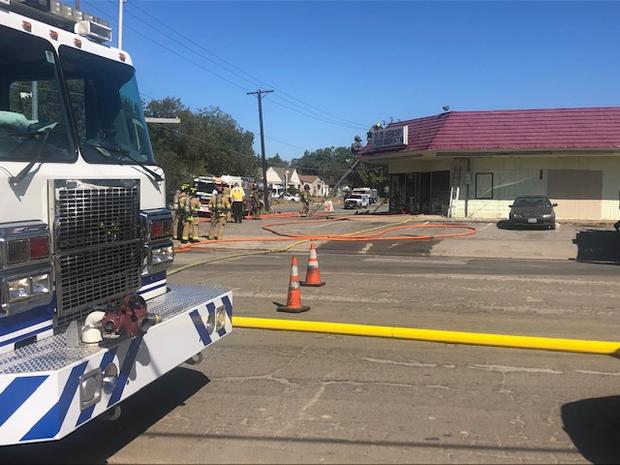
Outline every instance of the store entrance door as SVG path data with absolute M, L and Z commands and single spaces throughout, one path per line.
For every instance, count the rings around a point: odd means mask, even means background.
M 390 211 L 399 212 L 403 211 L 412 214 L 432 214 L 447 215 L 449 206 L 450 188 L 450 171 L 436 171 L 434 172 L 419 172 L 406 174 L 392 175 L 391 180 L 392 193 L 390 205 Z

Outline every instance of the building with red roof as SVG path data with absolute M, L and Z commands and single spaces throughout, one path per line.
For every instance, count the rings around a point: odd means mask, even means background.
M 620 107 L 578 108 L 476 111 L 451 111 L 432 116 L 391 123 L 384 128 L 373 128 L 368 135 L 368 144 L 357 153 L 365 162 L 386 164 L 390 175 L 390 210 L 416 213 L 435 213 L 457 217 L 498 219 L 507 217 L 510 203 L 519 195 L 545 195 L 557 203 L 556 214 L 557 219 L 617 219 L 620 215 Z

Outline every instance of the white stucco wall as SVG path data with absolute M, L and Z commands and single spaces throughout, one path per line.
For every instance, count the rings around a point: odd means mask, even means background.
M 518 195 L 548 195 L 548 170 L 590 170 L 602 172 L 602 200 L 583 202 L 585 208 L 579 209 L 579 217 L 569 219 L 596 219 L 615 220 L 620 218 L 620 154 L 612 156 L 585 155 L 575 156 L 526 156 L 516 157 L 500 156 L 493 158 L 470 157 L 470 166 L 471 180 L 467 205 L 468 217 L 493 219 L 507 218 L 510 204 Z M 451 185 L 458 185 L 460 190 L 459 199 L 455 202 L 454 217 L 464 217 L 466 193 L 465 175 L 467 162 L 463 159 L 427 157 L 388 161 L 388 170 L 390 174 L 451 170 Z M 493 199 L 476 199 L 476 173 L 489 173 L 493 173 Z M 564 199 L 551 199 L 559 203 Z M 570 202 L 581 202 L 571 198 Z
M 269 184 L 278 185 L 283 184 L 284 180 L 282 180 L 273 168 L 269 167 L 266 174 L 267 182 Z
M 289 173 L 288 185 L 296 188 L 298 189 L 298 191 L 301 186 L 301 182 L 298 174 L 295 168 L 293 171 Z

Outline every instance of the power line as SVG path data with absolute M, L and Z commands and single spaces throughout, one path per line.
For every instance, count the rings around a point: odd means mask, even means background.
M 161 47 L 179 57 L 198 67 L 231 84 L 247 92 L 249 90 L 236 83 L 200 64 L 181 54 L 167 46 L 155 40 L 143 33 L 130 26 L 125 25 L 128 29 Z M 350 128 L 350 126 L 344 125 L 315 116 L 273 100 L 271 102 L 278 105 L 301 114 L 307 117 L 331 124 Z M 281 143 L 303 150 L 305 149 L 297 145 L 275 139 L 273 139 Z M 98 7 L 91 5 L 92 8 L 102 13 L 106 14 L 108 13 Z M 175 40 L 168 35 L 159 31 L 151 26 L 148 26 L 172 40 Z M 153 97 L 142 92 L 140 93 L 155 100 Z M 198 53 L 185 47 L 188 50 L 193 53 Z
M 166 33 L 150 24 L 142 18 L 128 11 L 131 16 L 150 28 L 174 42 L 179 46 L 222 68 L 236 77 L 254 86 L 259 82 L 263 82 L 212 52 L 200 44 L 174 30 L 133 3 L 130 5 L 136 8 L 165 28 L 174 32 L 175 36 L 172 36 Z M 281 104 L 282 107 L 326 123 L 352 129 L 366 129 L 366 126 L 336 116 L 328 117 L 323 116 L 312 108 L 318 108 L 308 104 L 303 104 L 311 108 L 303 111 L 292 108 L 290 105 L 296 106 L 300 105 L 287 98 L 278 95 L 277 97 L 285 101 L 289 106 Z M 223 65 L 203 54 L 191 49 L 185 45 L 177 43 L 179 37 L 196 47 L 214 56 L 228 65 L 228 66 Z M 244 74 L 253 79 L 251 80 L 230 68 L 238 69 Z M 294 97 L 289 96 L 294 100 L 302 102 Z M 319 109 L 321 113 L 330 114 Z M 308 112 L 312 112 L 315 114 L 310 116 Z
M 188 134 L 176 129 L 171 128 L 166 125 L 158 123 L 153 123 L 153 124 L 166 130 L 177 135 L 191 139 L 195 140 L 202 143 L 207 144 L 217 149 L 226 151 L 240 155 L 244 156 L 251 155 L 253 156 L 252 153 L 245 152 L 240 152 L 236 150 L 214 144 L 210 141 Z
M 303 101 L 265 82 L 249 73 L 205 47 L 201 44 L 171 28 L 169 25 L 163 22 L 133 2 L 128 5 L 138 10 L 144 15 L 150 18 L 166 29 L 173 31 L 175 35 L 183 39 L 187 42 L 215 57 L 222 62 L 229 66 L 228 67 L 216 62 L 208 57 L 203 57 L 247 82 L 255 83 L 259 83 L 273 88 L 281 94 L 286 96 L 318 112 L 325 114 L 333 119 L 340 120 L 362 129 L 366 129 L 368 126 L 337 116 L 318 107 Z M 159 28 L 155 28 L 142 19 L 132 14 L 132 16 L 157 31 L 163 34 Z M 232 68 L 249 77 L 252 81 L 229 69 Z
M 248 89 L 237 83 L 223 76 L 200 64 L 162 43 L 141 32 L 130 26 L 125 25 L 128 29 L 179 57 L 217 77 L 247 92 Z M 365 127 L 359 126 L 355 127 L 350 125 L 341 123 L 324 117 L 317 116 L 302 110 L 290 106 L 277 101 L 271 100 L 271 102 L 279 106 L 307 117 L 325 123 L 350 129 L 365 129 Z M 176 39 L 143 21 L 142 19 L 137 18 L 149 27 L 170 40 L 175 41 Z M 182 45 L 181 46 L 190 52 L 202 57 L 207 58 L 199 53 Z M 104 11 L 97 7 L 91 6 L 97 11 L 105 13 Z M 132 14 L 133 18 L 137 16 Z M 243 80 L 250 82 L 246 79 Z M 113 3 L 109 0 L 112 5 Z
M 361 129 L 359 128 L 350 126 L 350 125 L 343 124 L 332 121 L 329 121 L 323 118 L 318 117 L 295 108 L 289 106 L 277 101 L 271 100 L 271 103 L 275 104 L 282 107 L 298 113 L 309 118 L 310 118 L 333 125 L 351 129 Z
M 139 35 L 151 41 L 161 47 L 177 56 L 202 69 L 227 82 L 247 92 L 248 89 L 221 75 L 181 54 L 167 46 L 130 26 L 125 26 L 130 30 Z M 326 123 L 351 129 L 359 129 L 359 128 L 329 120 L 323 117 L 319 117 L 298 109 L 276 101 L 271 100 L 271 102 L 282 107 L 298 113 L 304 116 Z M 174 40 L 174 38 L 150 26 L 150 27 L 171 40 Z M 196 52 L 186 47 L 183 47 L 193 53 L 202 56 Z M 104 11 L 96 7 L 92 7 L 99 11 L 102 12 Z
M 250 90 L 221 75 L 187 57 L 187 56 L 181 54 L 175 50 L 162 43 L 157 41 L 151 37 L 135 29 L 130 26 L 125 25 L 126 28 L 143 37 L 162 48 L 179 57 L 198 67 L 219 78 L 245 91 Z M 104 12 L 104 11 L 95 6 L 91 5 L 91 7 L 100 12 Z
M 306 148 L 302 147 L 301 146 L 286 142 L 270 136 L 265 135 L 266 138 L 285 145 L 305 151 L 306 150 L 308 150 Z
M 303 151 L 307 150 L 307 148 L 278 139 L 274 137 L 265 135 L 265 138 L 269 139 L 281 144 L 296 148 Z M 140 90 L 140 95 L 144 97 L 148 97 L 151 101 L 155 101 L 158 100 L 154 97 L 141 91 Z

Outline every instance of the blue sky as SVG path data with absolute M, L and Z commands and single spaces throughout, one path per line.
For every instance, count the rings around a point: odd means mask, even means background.
M 125 8 L 124 46 L 134 59 L 142 92 L 149 97 L 175 96 L 194 109 L 214 105 L 231 114 L 243 128 L 256 133 L 255 151 L 259 152 L 257 102 L 245 93 L 260 87 L 277 89 L 263 100 L 267 155 L 280 154 L 285 160 L 302 155 L 304 149 L 349 145 L 356 134 L 364 136 L 368 127 L 376 121 L 406 119 L 440 113 L 444 104 L 455 110 L 497 109 L 620 105 L 620 2 L 323 2 L 281 1 L 277 2 L 165 1 L 129 0 Z M 116 22 L 116 0 L 82 0 L 82 9 Z M 176 34 L 204 47 L 199 49 Z

